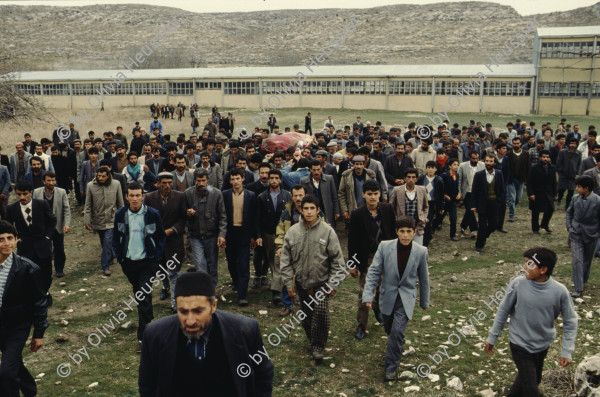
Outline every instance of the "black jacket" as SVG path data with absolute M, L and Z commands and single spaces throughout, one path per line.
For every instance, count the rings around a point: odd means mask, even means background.
M 273 365 L 269 358 L 258 352 L 266 352 L 258 322 L 255 320 L 241 315 L 228 313 L 218 310 L 213 314 L 219 322 L 230 372 L 221 374 L 232 382 L 236 391 L 236 396 L 255 396 L 259 397 L 272 395 Z M 180 323 L 177 315 L 171 315 L 150 323 L 145 330 L 140 361 L 138 386 L 141 397 L 161 396 L 169 397 L 173 395 L 173 372 L 176 360 L 178 335 L 180 331 Z M 242 364 L 247 364 L 249 375 L 244 377 L 238 375 L 238 370 Z M 257 356 L 262 357 L 258 364 L 251 358 Z
M 370 233 L 371 227 L 370 220 L 371 216 L 366 204 L 352 211 L 350 215 L 350 221 L 348 239 L 348 257 L 356 256 L 359 271 L 363 272 L 367 271 L 369 265 L 368 260 L 370 252 L 370 248 L 376 237 Z M 392 204 L 383 203 L 379 203 L 379 210 L 381 218 L 381 223 L 382 241 L 397 238 L 395 230 L 395 222 L 396 218 Z
M 261 179 L 259 179 L 251 183 L 247 184 L 246 184 L 245 188 L 248 190 L 252 191 L 258 197 L 260 194 L 269 189 L 269 185 L 265 186 L 264 186 L 260 180 Z
M 414 166 L 412 158 L 409 156 L 404 155 L 401 165 L 398 165 L 398 161 L 395 155 L 386 157 L 384 167 L 385 175 L 387 182 L 393 186 L 398 186 L 393 182 L 397 179 L 403 179 L 406 171 L 409 168 L 413 168 Z
M 269 189 L 258 195 L 257 200 L 257 237 L 261 238 L 264 233 L 275 235 L 276 228 L 280 220 L 281 214 L 287 202 L 291 201 L 291 194 L 286 190 L 281 189 L 277 199 L 277 205 L 275 210 Z
M 472 188 L 473 204 L 479 214 L 487 214 L 487 183 L 486 176 L 487 170 L 484 170 L 476 172 L 474 176 Z M 494 169 L 495 177 L 495 193 L 496 197 L 495 201 L 500 205 L 505 205 L 506 199 L 506 191 L 503 174 L 500 170 Z
M 48 328 L 47 315 L 47 304 L 46 293 L 43 289 L 42 275 L 38 266 L 28 259 L 11 253 L 13 261 L 10 269 L 2 298 L 2 303 L 0 306 L 0 324 L 11 326 L 16 326 L 33 322 L 34 329 L 33 334 L 33 338 L 43 338 L 44 332 Z
M 529 200 L 529 206 L 530 210 L 536 209 L 541 212 L 543 212 L 554 209 L 554 198 L 557 194 L 557 188 L 556 167 L 549 163 L 548 175 L 540 162 L 530 168 L 527 183 L 527 197 L 535 195 L 535 201 Z
M 6 213 L 6 219 L 9 223 L 14 224 L 17 230 L 20 241 L 17 245 L 19 255 L 28 257 L 35 252 L 38 258 L 43 259 L 50 258 L 52 254 L 52 238 L 55 232 L 56 222 L 56 217 L 53 213 L 46 200 L 32 199 L 32 225 L 28 227 L 22 213 L 19 201 L 8 205 Z

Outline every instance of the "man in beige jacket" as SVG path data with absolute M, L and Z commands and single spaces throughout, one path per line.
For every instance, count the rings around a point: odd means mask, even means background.
M 124 206 L 123 196 L 120 182 L 112 179 L 110 170 L 106 166 L 102 166 L 98 170 L 95 178 L 87 184 L 86 191 L 86 197 L 84 213 L 84 225 L 87 230 L 93 230 L 98 233 L 102 247 L 101 264 L 104 275 L 110 276 L 111 272 L 109 268 L 110 262 L 115 256 L 112 251 L 112 242 L 114 222 L 115 215 L 118 209 Z
M 365 157 L 359 155 L 352 158 L 353 168 L 345 171 L 342 174 L 338 191 L 338 198 L 342 214 L 346 222 L 348 222 L 350 218 L 350 213 L 365 203 L 365 201 L 362 195 L 362 188 L 364 181 L 371 179 L 376 179 L 376 175 L 374 171 L 369 169 L 364 168 Z M 357 198 L 359 198 L 359 202 L 357 204 Z

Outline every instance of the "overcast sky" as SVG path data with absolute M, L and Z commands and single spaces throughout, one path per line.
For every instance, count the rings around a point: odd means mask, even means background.
M 296 0 L 224 0 L 220 1 L 194 0 L 125 0 L 125 3 L 145 4 L 174 7 L 195 12 L 238 12 L 286 9 L 359 8 L 368 8 L 379 6 L 398 4 L 423 4 L 440 3 L 436 0 L 304 0 L 300 2 Z M 592 5 L 598 2 L 598 0 L 574 0 L 570 1 L 560 0 L 499 0 L 493 2 L 511 6 L 523 15 L 569 10 Z M 124 1 L 112 0 L 101 1 L 87 0 L 27 0 L 5 1 L 0 0 L 0 5 L 10 4 L 31 5 L 46 5 L 67 6 L 103 4 L 120 4 Z M 446 0 L 446 2 L 461 2 L 470 0 Z

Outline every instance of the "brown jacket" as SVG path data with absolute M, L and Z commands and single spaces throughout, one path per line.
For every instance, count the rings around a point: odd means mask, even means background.
M 417 203 L 418 221 L 416 224 L 417 228 L 417 233 L 420 235 L 424 234 L 424 229 L 428 219 L 429 204 L 428 203 L 426 190 L 424 186 L 419 186 L 415 186 Z M 406 216 L 406 204 L 405 200 L 406 194 L 406 185 L 394 187 L 389 202 L 393 206 L 396 217 L 397 220 L 402 216 Z

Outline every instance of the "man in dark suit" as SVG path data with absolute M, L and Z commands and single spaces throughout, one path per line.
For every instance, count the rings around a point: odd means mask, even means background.
M 312 128 L 311 124 L 312 120 L 310 111 L 309 113 L 308 111 L 307 116 L 305 116 L 305 133 L 306 133 L 312 136 Z M 310 134 L 309 132 L 310 130 Z
M 497 228 L 500 215 L 501 208 L 506 205 L 506 191 L 502 172 L 494 168 L 496 157 L 492 154 L 487 154 L 484 161 L 486 169 L 481 171 L 476 172 L 473 178 L 472 193 L 473 198 L 470 210 L 478 213 L 479 219 L 478 231 L 475 250 L 478 252 L 482 252 L 487 239 Z
M 35 154 L 35 148 L 38 144 L 37 142 L 32 140 L 31 135 L 32 134 L 26 133 L 24 135 L 24 139 L 25 139 L 22 143 L 25 151 L 33 155 Z
M 47 305 L 46 292 L 43 287 L 42 275 L 38 266 L 29 260 L 13 253 L 17 240 L 17 230 L 9 223 L 5 221 L 0 221 L 0 295 L 3 299 L 0 303 L 0 350 L 2 354 L 0 365 L 0 395 L 4 397 L 20 397 L 19 389 L 25 396 L 35 396 L 37 392 L 36 384 L 34 379 L 25 367 L 22 360 L 22 353 L 30 332 L 32 324 L 34 328 L 31 343 L 31 351 L 36 352 L 43 344 L 43 335 L 48 326 L 47 317 Z
M 566 226 L 571 242 L 572 266 L 574 290 L 571 296 L 574 298 L 578 298 L 582 296 L 585 284 L 589 279 L 591 270 L 591 266 L 594 256 L 600 235 L 600 197 L 592 192 L 594 183 L 590 176 L 585 175 L 577 178 L 575 182 L 578 195 L 573 198 L 566 212 Z
M 241 156 L 236 159 L 235 163 L 235 167 L 243 171 L 244 173 L 244 179 L 243 186 L 245 187 L 250 184 L 254 182 L 254 174 L 246 169 L 247 167 L 247 160 L 245 156 Z M 227 171 L 224 176 L 221 191 L 224 191 L 232 188 L 229 177 L 230 171 Z
M 322 166 L 316 159 L 310 162 L 310 168 L 309 168 L 311 175 L 301 179 L 299 183 L 305 186 L 307 192 L 317 198 L 320 202 L 320 206 L 324 211 L 326 216 L 326 220 L 329 225 L 335 226 L 335 221 L 341 216 L 341 212 L 339 204 L 337 191 L 331 175 L 324 175 L 322 171 Z
M 269 262 L 267 259 L 264 248 L 265 247 L 257 245 L 254 250 L 253 260 L 255 271 L 255 275 L 252 287 L 257 288 L 267 285 L 268 279 Z M 259 166 L 259 179 L 251 183 L 246 185 L 246 189 L 254 193 L 257 198 L 258 198 L 260 194 L 269 189 L 269 172 L 271 169 L 271 164 L 262 162 Z
M 156 146 L 152 148 L 152 158 L 146 161 L 146 165 L 148 166 L 149 170 L 155 177 L 161 172 L 166 171 L 165 164 L 166 159 L 160 156 L 160 147 Z
M 48 203 L 44 200 L 32 199 L 33 187 L 27 183 L 20 182 L 15 185 L 16 197 L 18 201 L 9 205 L 7 208 L 6 220 L 10 223 L 15 225 L 20 240 L 17 245 L 17 250 L 18 254 L 34 262 L 41 269 L 42 288 L 46 293 L 49 289 L 52 281 L 52 239 L 55 229 L 57 220 Z
M 539 213 L 544 212 L 542 220 L 541 227 L 547 231 L 547 233 L 553 232 L 549 225 L 551 219 L 554 211 L 554 203 L 557 196 L 557 184 L 556 169 L 551 163 L 550 156 L 550 152 L 543 149 L 540 153 L 540 162 L 530 168 L 527 181 L 527 192 L 529 199 L 529 208 L 532 212 L 531 224 L 533 233 L 539 234 L 540 225 L 539 220 Z
M 356 339 L 361 340 L 365 338 L 365 332 L 367 327 L 369 310 L 361 303 L 368 270 L 374 255 L 381 241 L 395 239 L 395 214 L 392 204 L 378 202 L 381 195 L 379 184 L 374 180 L 368 180 L 364 182 L 362 195 L 366 203 L 351 212 L 348 239 L 348 257 L 356 257 L 358 264 L 355 269 L 349 270 L 352 276 L 357 277 L 360 270 L 357 318 L 358 325 L 355 334 Z M 379 308 L 379 288 L 377 288 L 373 304 L 373 311 L 378 322 L 383 323 Z
M 144 202 L 147 206 L 151 207 L 157 210 L 160 214 L 166 236 L 166 240 L 164 252 L 162 257 L 159 261 L 159 267 L 175 257 L 182 261 L 185 255 L 184 243 L 183 238 L 185 232 L 186 216 L 186 201 L 184 193 L 173 189 L 173 173 L 163 172 L 158 175 L 158 179 L 159 189 L 145 195 Z M 169 280 L 171 285 L 171 307 L 175 311 L 175 298 L 174 291 L 178 275 L 181 268 L 180 262 L 173 270 L 169 269 L 168 280 L 166 277 L 162 280 L 163 288 L 160 294 L 160 300 L 165 300 L 169 291 Z
M 218 301 L 215 296 L 215 289 L 210 276 L 206 272 L 198 271 L 181 275 L 175 288 L 176 292 L 177 314 L 157 320 L 147 327 L 144 337 L 139 369 L 139 392 L 141 397 L 168 396 L 192 396 L 200 394 L 204 396 L 248 396 L 265 397 L 272 396 L 273 367 L 263 343 L 259 325 L 256 320 L 236 314 L 232 314 L 216 310 Z
M 390 195 L 394 187 L 404 185 L 404 177 L 406 170 L 413 167 L 413 159 L 409 156 L 405 156 L 405 142 L 395 142 L 395 156 L 388 156 L 385 161 L 384 166 L 385 176 L 388 183 L 388 196 Z
M 270 130 L 270 134 L 272 134 L 274 128 L 277 123 L 277 121 L 276 116 L 275 118 L 273 114 L 270 114 L 270 117 L 268 118 L 267 125 L 268 126 Z
M 229 181 L 233 189 L 223 190 L 223 196 L 227 217 L 226 252 L 229 272 L 232 278 L 232 288 L 238 292 L 238 304 L 243 307 L 248 305 L 247 296 L 249 277 L 249 263 L 250 249 L 255 247 L 256 229 L 256 195 L 243 187 L 244 173 L 240 168 L 234 168 L 229 173 Z

